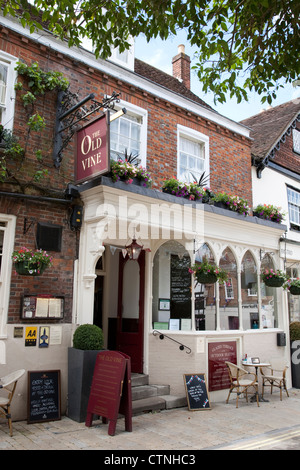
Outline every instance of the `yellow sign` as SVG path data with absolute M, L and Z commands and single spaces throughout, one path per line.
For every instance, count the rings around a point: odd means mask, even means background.
M 36 346 L 37 342 L 37 327 L 26 327 L 25 342 L 25 346 Z

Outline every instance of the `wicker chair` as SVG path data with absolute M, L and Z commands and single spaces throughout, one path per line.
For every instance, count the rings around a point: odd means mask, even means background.
M 280 389 L 280 399 L 282 402 L 282 390 L 283 388 L 286 392 L 288 398 L 289 396 L 286 384 L 286 372 L 288 367 L 280 361 L 270 361 L 271 365 L 270 367 L 261 367 L 260 369 L 262 377 L 262 398 L 263 396 L 265 387 L 271 387 L 271 395 L 273 391 L 273 387 L 276 387 Z
M 246 401 L 248 402 L 248 389 L 252 387 L 255 391 L 256 398 L 257 404 L 259 407 L 258 384 L 257 376 L 255 373 L 251 373 L 241 368 L 236 365 L 229 362 L 225 362 L 229 372 L 230 381 L 231 383 L 229 393 L 227 398 L 226 403 L 228 403 L 231 393 L 237 393 L 236 404 L 236 408 L 238 408 L 238 402 L 240 395 L 244 393 L 246 397 Z
M 0 391 L 4 389 L 7 396 L 0 396 L 0 414 L 7 418 L 11 437 L 13 435 L 12 428 L 12 423 L 10 411 L 11 404 L 14 394 L 18 380 L 24 375 L 25 371 L 26 370 L 22 369 L 11 373 L 1 378 L 0 379 Z

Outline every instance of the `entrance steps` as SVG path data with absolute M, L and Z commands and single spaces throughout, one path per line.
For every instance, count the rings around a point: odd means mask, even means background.
M 178 396 L 170 395 L 170 385 L 149 385 L 149 375 L 132 373 L 131 379 L 132 389 L 132 414 L 135 415 L 145 412 L 157 411 L 187 406 L 187 401 L 185 396 Z

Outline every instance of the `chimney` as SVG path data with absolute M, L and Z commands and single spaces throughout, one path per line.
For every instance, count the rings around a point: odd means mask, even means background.
M 186 87 L 186 88 L 190 89 L 190 65 L 191 61 L 189 56 L 185 54 L 185 46 L 183 45 L 179 45 L 178 48 L 178 54 L 172 59 L 173 71 L 173 76 L 183 83 Z

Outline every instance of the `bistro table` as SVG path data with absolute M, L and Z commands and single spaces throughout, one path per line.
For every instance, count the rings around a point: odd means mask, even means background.
M 270 367 L 271 364 L 270 363 L 260 362 L 253 362 L 250 360 L 248 361 L 242 361 L 243 368 L 244 367 L 254 367 L 257 378 L 258 378 L 258 368 L 261 367 Z M 268 402 L 269 400 L 264 399 L 259 393 L 259 402 Z M 254 395 L 251 399 L 251 401 L 256 401 L 256 397 Z

